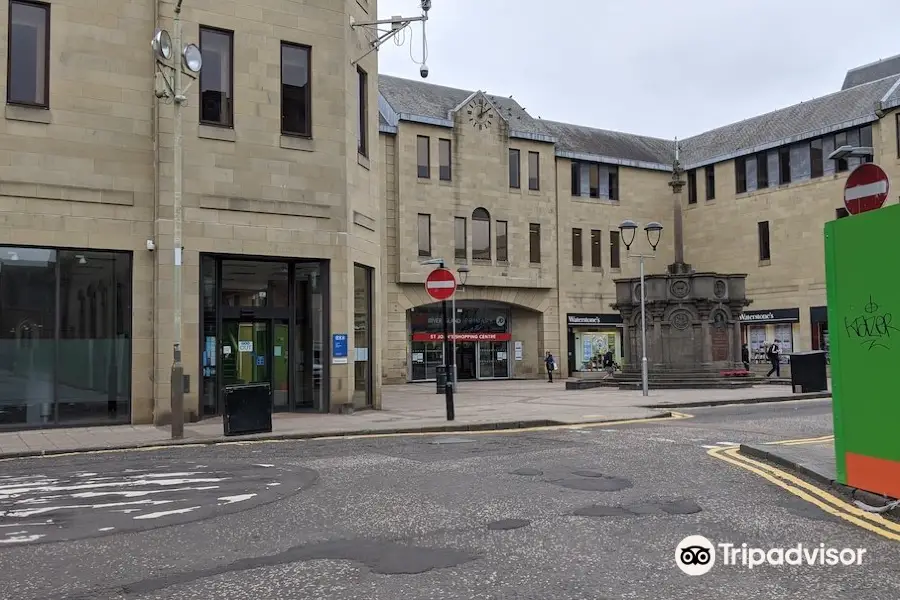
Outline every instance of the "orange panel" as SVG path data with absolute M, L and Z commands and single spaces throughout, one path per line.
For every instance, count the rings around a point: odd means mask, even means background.
M 846 452 L 845 457 L 846 462 L 847 482 L 849 486 L 880 494 L 884 494 L 893 498 L 900 498 L 900 462 Z

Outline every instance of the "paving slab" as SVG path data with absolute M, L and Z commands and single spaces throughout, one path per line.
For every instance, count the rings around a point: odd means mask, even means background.
M 672 390 L 651 390 L 647 398 L 639 391 L 600 388 L 576 391 L 565 390 L 565 382 L 549 383 L 543 380 L 461 382 L 455 398 L 456 419 L 451 423 L 446 420 L 444 395 L 437 393 L 435 383 L 383 386 L 381 410 L 360 410 L 350 415 L 295 413 L 274 415 L 272 433 L 225 437 L 221 417 L 185 424 L 184 440 L 172 441 L 168 428 L 149 425 L 117 425 L 0 432 L 0 457 L 94 450 L 133 448 L 174 443 L 212 443 L 226 441 L 272 439 L 297 439 L 337 435 L 513 428 L 660 417 L 669 414 L 671 408 L 754 402 L 795 400 L 809 398 L 809 394 L 786 395 L 780 386 L 762 385 L 744 389 Z

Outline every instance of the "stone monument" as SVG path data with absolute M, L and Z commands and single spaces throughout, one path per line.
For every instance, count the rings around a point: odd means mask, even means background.
M 746 297 L 746 274 L 727 274 L 695 271 L 684 259 L 683 234 L 682 191 L 686 184 L 676 139 L 672 176 L 669 185 L 673 191 L 674 261 L 665 274 L 645 275 L 645 290 L 641 289 L 640 278 L 616 279 L 616 301 L 611 307 L 620 312 L 624 324 L 623 351 L 625 372 L 640 371 L 642 354 L 641 341 L 641 293 L 645 293 L 645 305 L 647 324 L 647 349 L 648 369 L 651 373 L 667 371 L 692 372 L 742 368 L 740 318 L 743 309 L 750 304 Z

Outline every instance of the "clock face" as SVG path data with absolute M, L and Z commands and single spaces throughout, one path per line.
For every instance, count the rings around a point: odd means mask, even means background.
M 491 104 L 487 102 L 485 98 L 479 98 L 469 103 L 467 107 L 467 114 L 470 122 L 480 130 L 488 128 L 492 125 L 493 111 Z

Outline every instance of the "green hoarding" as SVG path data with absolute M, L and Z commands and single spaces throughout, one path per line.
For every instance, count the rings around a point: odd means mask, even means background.
M 825 225 L 825 254 L 836 460 L 838 481 L 846 485 L 894 497 L 900 497 L 900 253 L 896 245 L 900 240 L 900 205 L 890 205 L 880 209 L 832 221 Z

